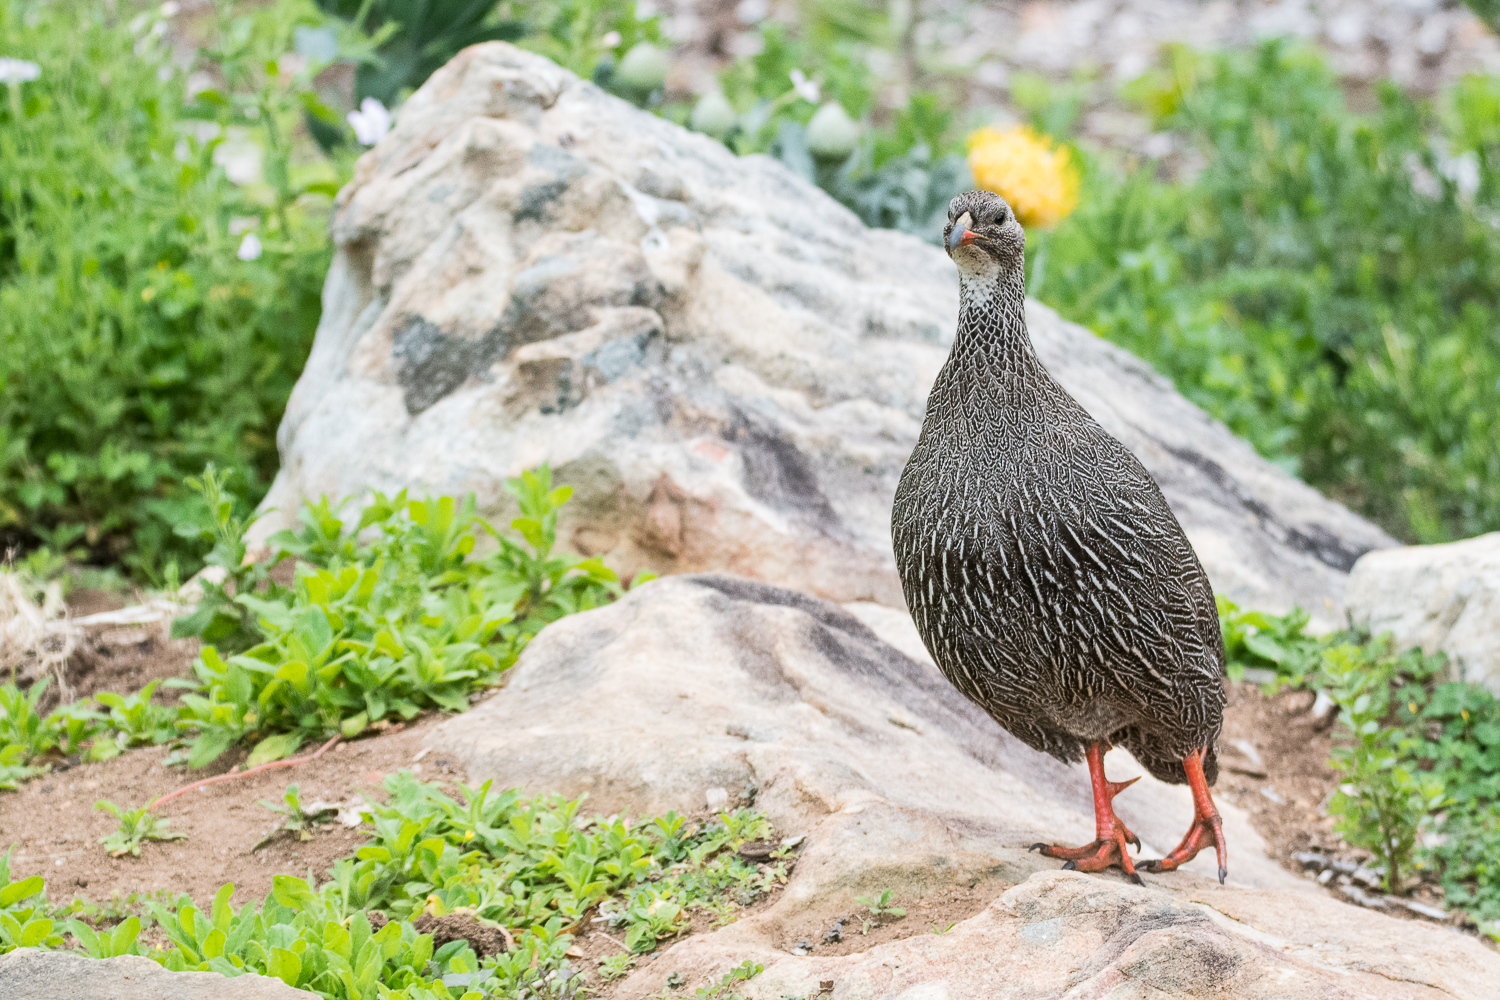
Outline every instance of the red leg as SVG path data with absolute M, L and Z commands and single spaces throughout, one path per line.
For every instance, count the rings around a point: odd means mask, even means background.
M 1227 877 L 1227 850 L 1220 816 L 1212 800 L 1202 767 L 1202 751 L 1196 751 L 1183 761 L 1194 802 L 1194 821 L 1187 834 L 1177 848 L 1164 858 L 1142 861 L 1141 866 L 1144 870 L 1158 872 L 1176 869 L 1210 846 L 1215 847 L 1219 868 L 1219 880 L 1222 885 Z
M 1133 882 L 1142 883 L 1125 848 L 1132 842 L 1139 851 L 1141 841 L 1113 814 L 1112 803 L 1113 797 L 1135 782 L 1138 778 L 1122 782 L 1110 782 L 1104 775 L 1103 755 L 1110 747 L 1102 742 L 1087 747 L 1086 756 L 1090 772 L 1096 818 L 1096 841 L 1079 848 L 1069 848 L 1039 843 L 1030 848 L 1050 857 L 1065 859 L 1064 869 L 1088 872 L 1102 871 L 1111 866 L 1121 867 Z

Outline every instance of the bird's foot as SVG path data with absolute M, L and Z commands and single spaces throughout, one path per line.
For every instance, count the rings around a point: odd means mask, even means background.
M 1226 856 L 1226 846 L 1220 817 L 1216 809 L 1210 816 L 1196 816 L 1192 826 L 1178 847 L 1162 859 L 1148 859 L 1140 861 L 1140 868 L 1145 871 L 1156 873 L 1175 870 L 1194 858 L 1200 851 L 1210 848 L 1215 848 L 1219 861 L 1219 880 L 1222 885 L 1227 877 Z
M 1163 858 L 1143 860 L 1140 864 L 1142 870 L 1156 873 L 1174 870 L 1191 860 L 1202 850 L 1213 847 L 1218 861 L 1218 875 L 1220 884 L 1224 883 L 1227 876 L 1227 848 L 1220 816 L 1212 801 L 1201 765 L 1202 752 L 1198 751 L 1184 759 L 1185 770 L 1195 803 L 1193 824 L 1177 848 Z
M 1139 839 L 1116 818 L 1114 833 L 1107 839 L 1097 839 L 1084 847 L 1072 848 L 1040 843 L 1032 845 L 1031 850 L 1038 851 L 1045 856 L 1066 860 L 1062 870 L 1074 870 L 1084 872 L 1099 872 L 1115 866 L 1123 869 L 1128 879 L 1137 884 L 1143 884 L 1127 851 L 1127 845 L 1134 843 L 1138 850 L 1140 846 Z

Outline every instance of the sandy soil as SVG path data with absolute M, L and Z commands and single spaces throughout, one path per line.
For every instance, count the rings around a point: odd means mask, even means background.
M 100 902 L 137 893 L 188 893 L 197 903 L 206 904 L 224 882 L 235 882 L 237 905 L 266 896 L 274 874 L 321 875 L 339 858 L 350 856 L 366 837 L 333 823 L 322 828 L 306 843 L 286 834 L 254 854 L 251 848 L 278 825 L 281 817 L 256 803 L 259 799 L 278 803 L 288 784 L 298 783 L 303 801 L 346 802 L 365 794 L 380 799 L 384 775 L 408 767 L 427 780 L 462 781 L 462 771 L 446 758 L 416 760 L 424 731 L 438 720 L 434 716 L 394 731 L 337 745 L 320 759 L 209 786 L 163 804 L 158 811 L 187 840 L 145 843 L 139 857 L 111 858 L 98 841 L 114 829 L 114 818 L 94 807 L 100 798 L 131 808 L 214 773 L 223 773 L 244 758 L 243 750 L 197 773 L 162 765 L 168 753 L 164 746 L 135 750 L 108 761 L 56 771 L 0 798 L 0 845 L 13 846 L 12 878 L 43 874 L 54 902 L 78 895 Z

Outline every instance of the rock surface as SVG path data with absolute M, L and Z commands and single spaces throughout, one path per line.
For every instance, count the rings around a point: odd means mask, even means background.
M 279 979 L 252 974 L 229 978 L 210 972 L 170 972 L 155 962 L 141 956 L 123 956 L 107 959 L 93 959 L 74 953 L 19 949 L 0 957 L 0 996 L 8 1000 L 317 1000 L 317 995 L 287 986 Z
M 1448 654 L 1454 679 L 1483 684 L 1500 695 L 1500 533 L 1493 533 L 1458 542 L 1423 546 L 1408 546 L 1367 554 L 1356 563 L 1349 581 L 1349 612 L 1356 622 L 1367 623 L 1376 633 L 1390 631 L 1402 647 L 1421 646 L 1427 653 L 1443 652 Z
M 790 882 L 773 906 L 713 933 L 687 939 L 626 981 L 616 997 L 654 996 L 674 971 L 696 989 L 748 959 L 767 965 L 766 973 L 735 988 L 752 1000 L 815 995 L 821 983 L 834 982 L 830 1000 L 979 1000 L 992 997 L 1452 997 L 1480 1000 L 1500 977 L 1500 958 L 1447 929 L 1401 921 L 1337 903 L 1271 862 L 1242 811 L 1221 803 L 1230 850 L 1230 883 L 1218 886 L 1208 859 L 1132 887 L 1114 873 L 1083 877 L 1025 849 L 1038 840 L 1080 844 L 1093 838 L 1087 771 L 1035 753 L 1002 731 L 945 681 L 928 661 L 911 658 L 876 633 L 920 653 L 905 613 L 867 603 L 844 608 L 807 595 L 735 577 L 707 574 L 658 580 L 613 605 L 555 622 L 526 650 L 504 690 L 434 730 L 427 744 L 462 760 L 472 780 L 589 797 L 588 810 L 637 816 L 672 809 L 689 813 L 751 795 L 783 834 L 806 836 Z M 920 924 L 906 937 L 843 955 L 793 955 L 800 942 L 819 942 L 835 920 L 859 912 L 855 899 L 889 890 L 912 913 L 944 913 L 938 936 Z M 1192 814 L 1188 792 L 1144 777 L 1115 803 L 1151 857 L 1175 845 Z M 1106 768 L 1116 781 L 1141 771 L 1127 754 L 1112 750 Z
M 634 108 L 534 55 L 495 42 L 467 49 L 412 96 L 392 134 L 360 161 L 332 225 L 337 246 L 315 344 L 278 434 L 283 466 L 265 503 L 280 512 L 254 526 L 258 538 L 287 523 L 302 498 L 359 494 L 369 488 L 477 494 L 482 512 L 503 518 L 513 510 L 503 480 L 546 460 L 577 492 L 562 521 L 566 543 L 626 571 L 728 570 L 842 599 L 902 604 L 889 538 L 890 501 L 956 324 L 956 273 L 942 252 L 894 232 L 865 230 L 847 210 L 765 157 L 737 158 L 716 142 Z M 1135 358 L 1033 304 L 1029 323 L 1044 362 L 1100 421 L 1134 450 L 1160 482 L 1218 589 L 1244 603 L 1276 610 L 1296 601 L 1319 615 L 1339 610 L 1346 571 L 1364 551 L 1393 544 L 1382 532 L 1269 465 Z

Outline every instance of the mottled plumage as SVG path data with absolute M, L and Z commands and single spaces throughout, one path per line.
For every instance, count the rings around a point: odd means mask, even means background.
M 1207 577 L 1159 488 L 1138 460 L 1083 409 L 1041 365 L 1025 329 L 1023 261 L 1024 235 L 1002 198 L 976 191 L 953 200 L 948 227 L 967 214 L 973 242 L 948 241 L 961 275 L 959 333 L 930 393 L 922 434 L 900 480 L 893 509 L 893 542 L 907 602 L 923 640 L 947 678 L 1009 731 L 1034 748 L 1067 762 L 1082 760 L 1086 746 L 1101 742 L 1124 746 L 1157 778 L 1184 783 L 1184 758 L 1199 750 L 1209 784 L 1217 777 L 1214 753 L 1225 703 L 1223 647 L 1214 599 Z

